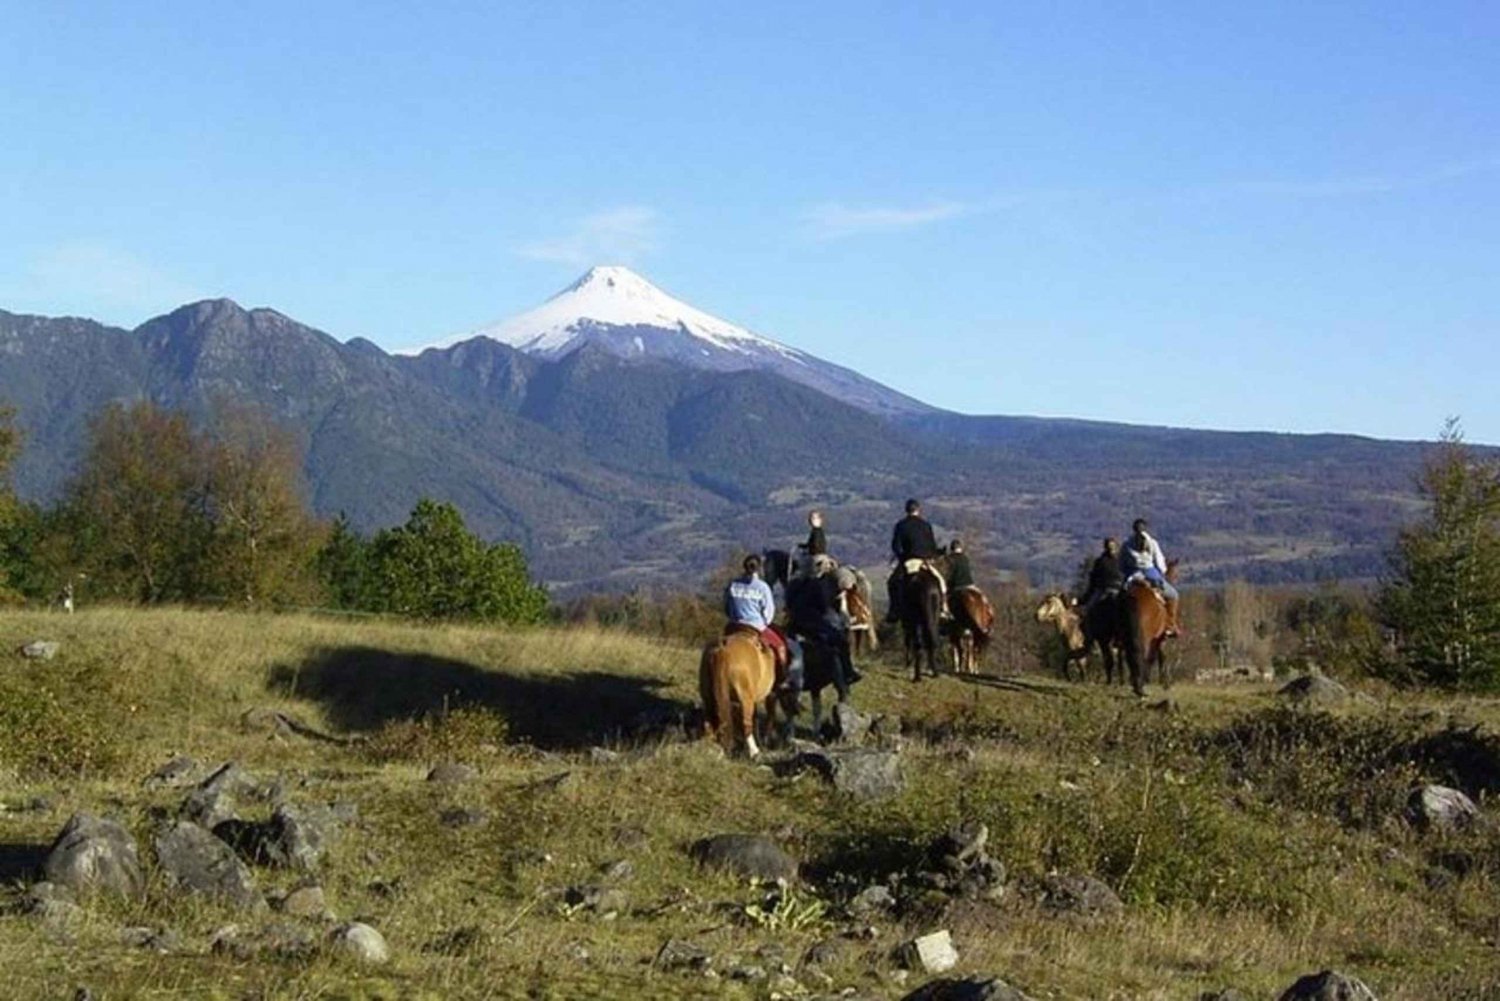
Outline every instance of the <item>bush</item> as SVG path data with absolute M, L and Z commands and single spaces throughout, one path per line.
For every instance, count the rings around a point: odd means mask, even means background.
M 111 773 L 124 767 L 130 758 L 131 738 L 119 718 L 121 703 L 104 686 L 96 671 L 70 672 L 49 664 L 45 669 L 0 672 L 0 678 L 0 762 L 23 775 L 47 778 L 70 778 Z
M 423 718 L 391 721 L 382 726 L 365 745 L 367 755 L 374 761 L 436 762 L 440 761 L 473 759 L 504 744 L 509 734 L 508 724 L 498 712 L 484 707 L 463 707 Z

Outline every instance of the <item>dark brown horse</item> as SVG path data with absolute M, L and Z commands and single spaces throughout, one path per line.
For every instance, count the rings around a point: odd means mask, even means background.
M 1146 581 L 1138 579 L 1128 585 L 1121 597 L 1125 638 L 1124 649 L 1132 689 L 1137 696 L 1144 696 L 1144 687 L 1153 664 L 1157 669 L 1159 682 L 1166 688 L 1170 683 L 1164 661 L 1163 646 L 1171 620 L 1165 601 L 1157 590 Z M 1178 560 L 1168 560 L 1165 577 L 1168 582 L 1176 584 Z
M 924 564 L 917 572 L 908 575 L 902 584 L 899 617 L 903 630 L 906 666 L 912 668 L 914 682 L 922 679 L 922 661 L 925 656 L 927 675 L 937 676 L 937 650 L 942 618 L 943 587 L 936 573 Z
M 952 617 L 947 629 L 955 673 L 976 674 L 990 640 L 995 617 L 993 606 L 979 588 L 971 586 L 954 589 L 949 596 L 949 605 Z

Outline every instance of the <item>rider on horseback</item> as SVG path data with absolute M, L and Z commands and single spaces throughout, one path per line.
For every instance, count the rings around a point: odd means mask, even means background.
M 841 702 L 848 701 L 849 685 L 860 678 L 853 666 L 848 636 L 848 618 L 840 608 L 838 583 L 834 573 L 813 571 L 796 577 L 788 583 L 787 598 L 792 633 L 806 642 L 817 644 L 831 655 L 833 682 Z
M 922 517 L 920 501 L 910 498 L 905 505 L 906 516 L 895 524 L 891 544 L 891 551 L 897 563 L 887 582 L 889 606 L 886 621 L 893 623 L 899 620 L 902 595 L 907 576 L 927 566 L 938 580 L 944 591 L 943 609 L 946 615 L 946 584 L 942 575 L 930 563 L 943 553 L 936 541 L 932 525 Z
M 759 555 L 749 555 L 743 562 L 743 575 L 730 581 L 725 590 L 724 601 L 725 614 L 729 621 L 726 632 L 737 629 L 753 631 L 773 653 L 776 661 L 778 679 L 784 675 L 789 661 L 787 644 L 781 634 L 772 624 L 775 613 L 775 600 L 771 588 L 760 576 L 763 561 Z
M 1119 552 L 1120 548 L 1118 540 L 1113 537 L 1108 537 L 1103 540 L 1102 551 L 1093 561 L 1090 567 L 1086 589 L 1079 601 L 1081 613 L 1086 616 L 1094 603 L 1112 594 L 1116 593 L 1123 587 L 1124 579 L 1120 565 Z
M 1120 568 L 1127 586 L 1133 579 L 1144 579 L 1159 591 L 1165 601 L 1169 623 L 1166 636 L 1177 636 L 1180 629 L 1178 615 L 1179 592 L 1166 578 L 1167 564 L 1160 545 L 1147 531 L 1148 523 L 1144 518 L 1138 518 L 1133 522 L 1131 535 L 1127 540 L 1120 558 Z

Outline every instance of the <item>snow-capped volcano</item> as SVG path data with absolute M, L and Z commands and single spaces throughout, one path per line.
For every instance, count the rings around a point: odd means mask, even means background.
M 557 359 L 589 343 L 624 358 L 649 358 L 720 371 L 753 369 L 770 371 L 865 409 L 885 413 L 910 413 L 930 410 L 927 406 L 845 368 L 829 363 L 712 315 L 671 296 L 632 270 L 621 266 L 598 266 L 533 310 L 497 324 L 401 354 L 419 354 L 427 350 L 444 350 L 481 336 L 539 356 Z

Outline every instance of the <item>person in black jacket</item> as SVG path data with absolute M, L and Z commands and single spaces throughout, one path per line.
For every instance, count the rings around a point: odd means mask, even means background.
M 1103 550 L 1094 560 L 1090 568 L 1086 589 L 1079 602 L 1086 613 L 1089 606 L 1101 597 L 1113 591 L 1118 591 L 1123 585 L 1123 574 L 1119 564 L 1119 541 L 1112 537 L 1108 537 L 1103 540 Z
M 828 546 L 824 523 L 823 513 L 816 509 L 809 512 L 808 519 L 810 529 L 807 541 L 799 545 L 799 549 L 803 550 L 808 558 L 828 555 Z
M 920 501 L 910 498 L 905 505 L 906 516 L 895 524 L 891 542 L 891 552 L 896 561 L 896 565 L 887 582 L 889 607 L 886 622 L 899 622 L 901 593 L 906 575 L 906 564 L 912 560 L 932 560 L 941 554 L 932 526 L 922 515 Z
M 860 679 L 859 673 L 854 669 L 848 637 L 848 621 L 840 606 L 837 580 L 833 572 L 800 575 L 788 583 L 787 604 L 792 632 L 807 641 L 822 647 L 829 652 L 833 674 L 833 682 L 841 702 L 848 700 L 850 684 Z

